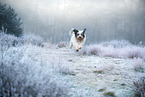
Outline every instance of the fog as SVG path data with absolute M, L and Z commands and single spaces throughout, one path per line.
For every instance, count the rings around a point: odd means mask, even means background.
M 143 44 L 145 44 L 145 0 L 2 0 L 3 3 L 9 4 L 13 7 L 20 17 L 22 18 L 23 24 L 24 33 L 30 33 L 34 34 L 39 35 L 45 39 L 50 41 L 54 43 L 62 41 L 68 41 L 70 37 L 68 32 L 72 29 L 70 28 L 75 28 L 79 30 L 86 28 L 88 30 L 86 31 L 87 37 L 87 44 L 97 43 L 99 42 L 113 40 L 120 40 L 124 39 L 136 44 L 142 41 Z

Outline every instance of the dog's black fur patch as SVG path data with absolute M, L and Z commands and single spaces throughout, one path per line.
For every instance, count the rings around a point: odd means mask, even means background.
M 74 29 L 73 32 L 75 32 L 75 36 L 77 39 L 77 32 L 80 32 L 78 30 Z
M 83 36 L 82 34 L 83 38 L 85 37 L 85 33 L 86 29 L 83 30 Z
M 83 32 L 83 34 L 85 34 L 86 28 L 85 28 Z
M 74 29 L 73 32 L 78 33 L 76 32 L 80 32 L 78 30 Z

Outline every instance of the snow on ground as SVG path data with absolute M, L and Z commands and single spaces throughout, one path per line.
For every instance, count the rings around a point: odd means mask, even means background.
M 38 96 L 59 97 L 102 97 L 106 95 L 106 93 L 111 92 L 110 95 L 120 97 L 130 97 L 134 95 L 133 87 L 134 88 L 133 82 L 139 79 L 145 75 L 144 69 L 145 67 L 145 63 L 143 59 L 137 58 L 139 59 L 121 58 L 116 58 L 92 55 L 84 55 L 77 53 L 73 49 L 71 50 L 67 47 L 60 48 L 55 45 L 51 45 L 46 43 L 43 47 L 31 44 L 28 43 L 17 47 L 11 47 L 7 50 L 2 52 L 3 56 L 0 61 L 3 62 L 3 75 L 6 75 L 16 86 L 19 85 L 13 92 L 21 87 L 25 88 L 20 91 L 29 91 L 26 93 L 24 93 L 24 96 L 28 94 L 34 96 Z M 137 60 L 141 60 L 143 71 L 141 72 L 135 70 Z

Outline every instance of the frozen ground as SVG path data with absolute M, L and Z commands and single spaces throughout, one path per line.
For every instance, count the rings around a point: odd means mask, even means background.
M 121 97 L 134 97 L 134 90 L 133 92 L 134 87 L 133 82 L 139 79 L 145 75 L 144 69 L 145 65 L 144 58 L 133 59 L 131 58 L 116 58 L 92 55 L 84 55 L 77 53 L 73 49 L 71 50 L 67 47 L 60 48 L 55 45 L 48 44 L 46 43 L 43 47 L 35 45 L 31 43 L 26 44 L 14 47 L 12 47 L 2 52 L 1 50 L 1 55 L 3 55 L 0 60 L 2 64 L 1 65 L 3 69 L 2 75 L 4 75 L 14 84 L 13 87 L 15 87 L 12 91 L 17 94 L 25 96 L 26 95 L 38 96 L 55 97 L 103 97 L 106 95 Z M 135 70 L 135 67 L 140 66 L 141 63 L 141 71 Z M 20 92 L 16 91 L 20 89 L 22 90 Z M 1 93 L 1 95 L 5 93 Z M 2 80 L 1 83 L 2 85 Z
M 76 90 L 81 91 L 82 95 L 84 95 L 83 97 L 86 95 L 90 97 L 98 97 L 103 96 L 103 93 L 108 92 L 114 92 L 115 96 L 119 97 L 128 96 L 128 97 L 133 95 L 133 81 L 134 81 L 144 76 L 145 74 L 145 73 L 136 72 L 134 69 L 134 66 L 135 60 L 131 59 L 121 58 L 102 57 L 92 56 L 81 56 L 74 52 L 75 51 L 68 50 L 68 48 L 55 49 L 49 48 L 51 49 L 46 49 L 41 51 L 41 53 L 37 52 L 37 61 L 40 57 L 46 63 L 51 61 L 52 60 L 59 60 L 62 64 L 66 64 L 68 67 L 73 69 L 74 73 L 74 75 L 69 75 L 72 76 L 73 81 L 76 86 L 74 89 L 76 88 Z M 85 93 L 87 94 L 82 94 Z

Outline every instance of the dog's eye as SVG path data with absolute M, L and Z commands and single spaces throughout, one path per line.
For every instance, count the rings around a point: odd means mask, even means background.
M 78 33 L 77 36 L 79 35 Z

